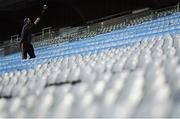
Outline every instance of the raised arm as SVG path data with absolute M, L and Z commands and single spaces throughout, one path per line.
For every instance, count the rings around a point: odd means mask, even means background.
M 35 20 L 34 25 L 36 25 L 40 20 L 43 15 L 47 9 L 48 8 L 47 5 L 43 5 L 43 10 L 41 12 L 40 16 Z
M 34 25 L 36 25 L 40 20 L 40 18 L 39 17 L 35 20 Z

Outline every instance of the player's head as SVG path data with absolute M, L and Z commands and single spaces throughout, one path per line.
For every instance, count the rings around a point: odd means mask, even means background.
M 31 24 L 31 19 L 29 18 L 25 18 L 24 20 L 24 24 L 32 25 Z

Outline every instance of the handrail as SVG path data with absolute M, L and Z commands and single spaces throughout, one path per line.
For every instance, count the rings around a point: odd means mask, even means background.
M 79 37 L 82 37 L 77 35 L 80 35 L 92 32 L 94 30 L 90 30 L 93 25 L 95 25 L 97 29 L 98 28 L 102 25 L 103 26 L 102 22 L 103 23 L 109 22 L 111 25 L 115 24 L 124 23 L 126 24 L 121 28 L 128 26 L 131 23 L 129 22 L 140 17 L 147 16 L 147 15 L 152 16 L 152 19 L 148 19 L 150 20 L 154 19 L 153 16 L 156 18 L 160 17 L 156 15 L 156 13 L 160 13 L 167 10 L 176 8 L 177 11 L 176 12 L 180 11 L 179 10 L 180 3 L 176 4 L 178 5 L 174 5 L 169 7 L 158 9 L 152 10 L 151 8 L 150 10 L 137 13 L 132 14 L 132 10 L 126 11 L 112 15 L 105 17 L 100 18 L 90 21 L 86 22 L 88 23 L 82 26 L 79 26 L 79 29 L 77 31 L 71 32 L 68 35 L 67 33 L 67 38 L 60 37 L 63 32 L 64 31 L 60 31 L 60 28 L 52 28 L 50 33 L 50 31 L 49 30 L 49 35 L 53 35 L 54 34 L 52 33 L 57 34 L 52 37 L 57 38 L 60 40 L 66 41 L 70 41 L 74 39 L 74 40 Z M 41 37 L 42 39 L 42 32 L 38 32 L 38 33 L 33 34 L 33 38 L 38 37 L 36 38 Z M 5 46 L 9 46 L 17 44 L 18 43 L 6 43 L 8 44 L 3 44 L 3 46 L 0 46 L 1 47 Z M 74 27 L 70 27 L 64 32 L 72 31 L 73 28 L 76 28 Z M 114 24 L 113 21 L 111 24 L 111 19 L 112 21 L 113 19 L 117 19 L 117 20 Z M 42 40 L 41 38 L 40 40 L 36 40 L 38 41 Z M 96 25 L 97 23 L 97 27 Z M 46 29 L 45 27 L 44 29 Z M 61 29 L 63 29 L 62 27 Z M 45 40 L 47 40 L 46 38 Z

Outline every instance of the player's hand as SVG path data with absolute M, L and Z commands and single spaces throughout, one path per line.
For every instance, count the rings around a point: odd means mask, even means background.
M 43 6 L 44 11 L 45 10 L 49 7 L 45 4 Z

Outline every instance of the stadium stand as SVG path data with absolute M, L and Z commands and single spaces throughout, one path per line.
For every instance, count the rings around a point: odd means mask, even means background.
M 100 33 L 94 32 L 93 36 L 89 34 L 73 42 L 66 42 L 60 43 L 56 42 L 48 45 L 35 48 L 37 57 L 36 59 L 22 61 L 21 58 L 20 53 L 11 54 L 0 59 L 0 117 L 180 117 L 180 102 L 179 100 L 180 82 L 180 14 L 178 11 L 167 14 L 170 11 L 166 11 L 167 16 L 162 16 L 159 13 L 157 19 L 146 21 L 148 20 L 137 21 L 137 24 L 132 23 L 126 24 L 126 27 L 121 27 L 121 24 L 113 25 L 109 27 L 100 29 Z

